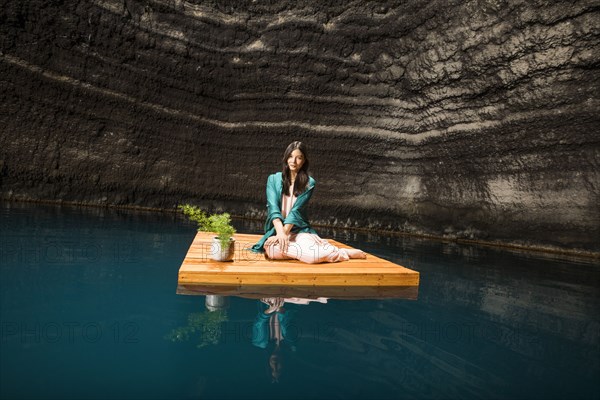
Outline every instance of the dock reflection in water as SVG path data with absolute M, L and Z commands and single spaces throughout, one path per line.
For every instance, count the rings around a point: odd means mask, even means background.
M 297 342 L 303 330 L 293 323 L 296 313 L 304 311 L 300 306 L 307 306 L 313 303 L 325 304 L 330 300 L 402 299 L 417 300 L 418 286 L 394 287 L 347 287 L 255 286 L 220 286 L 178 285 L 177 294 L 199 296 L 205 296 L 205 314 L 192 314 L 187 318 L 191 325 L 197 324 L 190 329 L 200 337 L 199 348 L 209 344 L 219 344 L 223 331 L 223 325 L 227 324 L 227 311 L 231 303 L 228 296 L 233 296 L 250 299 L 256 299 L 258 309 L 251 328 L 246 326 L 245 332 L 251 331 L 251 335 L 243 335 L 253 345 L 264 350 L 269 354 L 268 361 L 269 374 L 272 383 L 278 383 L 287 362 L 286 354 L 297 352 Z M 174 330 L 168 337 L 174 341 L 189 340 L 189 335 L 181 335 L 181 330 Z M 327 326 L 330 333 L 333 326 Z
M 235 296 L 253 299 L 257 299 L 265 297 L 278 297 L 315 299 L 324 297 L 333 299 L 344 300 L 389 299 L 401 299 L 416 300 L 418 296 L 418 286 L 339 286 L 280 286 L 274 285 L 270 286 L 258 285 L 254 286 L 250 285 L 236 286 L 212 285 L 178 285 L 177 290 L 177 294 L 188 295 L 212 295 Z

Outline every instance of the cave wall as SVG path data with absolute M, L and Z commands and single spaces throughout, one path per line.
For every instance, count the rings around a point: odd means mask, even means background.
M 484 0 L 462 1 L 194 1 L 168 0 L 0 1 L 0 195 L 5 199 L 36 199 L 172 208 L 186 201 L 248 217 L 263 217 L 266 175 L 279 169 L 282 151 L 294 139 L 308 143 L 312 174 L 318 182 L 311 209 L 313 222 L 338 226 L 357 226 L 465 238 L 600 251 L 600 130 L 599 103 L 600 5 L 595 1 L 522 1 Z

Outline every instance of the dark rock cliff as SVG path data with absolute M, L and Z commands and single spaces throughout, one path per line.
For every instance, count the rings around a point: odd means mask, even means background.
M 0 195 L 6 199 L 40 199 L 171 208 L 185 201 L 253 217 L 264 215 L 264 185 L 268 174 L 278 170 L 282 151 L 291 140 L 304 140 L 310 147 L 311 170 L 318 183 L 312 206 L 313 221 L 340 226 L 355 226 L 535 245 L 600 251 L 600 125 L 599 104 L 600 4 L 596 1 L 523 1 L 483 0 L 461 1 L 203 1 L 159 0 L 21 1 L 0 1 Z

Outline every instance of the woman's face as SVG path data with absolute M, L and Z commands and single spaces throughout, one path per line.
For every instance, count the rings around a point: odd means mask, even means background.
M 303 153 L 299 150 L 295 149 L 290 155 L 287 160 L 287 164 L 291 172 L 296 173 L 301 170 L 301 169 L 304 164 L 304 157 Z
M 272 354 L 269 359 L 269 364 L 271 368 L 271 373 L 272 377 L 275 382 L 279 382 L 278 381 L 281 375 L 282 370 L 282 366 L 280 358 L 277 354 Z

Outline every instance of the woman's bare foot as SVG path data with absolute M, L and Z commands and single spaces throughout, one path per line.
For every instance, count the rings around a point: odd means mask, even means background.
M 348 254 L 351 259 L 365 259 L 367 258 L 367 254 L 363 251 L 358 249 L 346 249 L 346 250 Z

